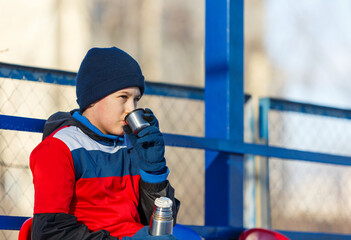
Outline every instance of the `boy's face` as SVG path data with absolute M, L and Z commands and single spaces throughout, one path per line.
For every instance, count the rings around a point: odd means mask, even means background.
M 126 115 L 137 107 L 137 102 L 141 99 L 140 89 L 137 87 L 130 87 L 115 92 L 105 97 L 97 102 L 93 104 L 83 112 L 83 116 L 86 116 L 91 123 L 98 128 L 101 132 L 105 134 L 118 135 L 123 135 L 124 133 L 123 127 L 125 124 L 124 119 Z

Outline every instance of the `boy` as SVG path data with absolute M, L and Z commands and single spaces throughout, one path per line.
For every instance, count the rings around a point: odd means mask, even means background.
M 174 190 L 166 179 L 169 173 L 164 156 L 165 145 L 158 126 L 158 122 L 151 110 L 146 109 L 144 117 L 151 125 L 134 135 L 124 121 L 124 117 L 138 106 L 137 104 L 144 92 L 144 78 L 137 62 L 129 55 L 120 49 L 114 47 L 110 48 L 93 48 L 89 50 L 82 62 L 77 75 L 76 93 L 79 110 L 74 110 L 69 113 L 58 112 L 49 118 L 44 127 L 43 140 L 33 151 L 30 157 L 30 167 L 32 172 L 35 192 L 34 213 L 31 239 L 176 239 L 172 236 L 154 237 L 148 235 L 147 228 L 156 198 L 162 196 L 166 196 L 173 200 L 173 212 L 175 221 L 180 203 L 174 197 Z

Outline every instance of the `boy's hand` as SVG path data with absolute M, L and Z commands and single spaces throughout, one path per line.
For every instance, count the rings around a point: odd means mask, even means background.
M 150 109 L 146 109 L 145 112 L 144 119 L 150 122 L 150 126 L 147 127 L 142 130 L 136 135 L 131 132 L 128 126 L 124 126 L 124 130 L 127 136 L 133 147 L 131 150 L 130 154 L 134 155 L 133 158 L 138 160 L 139 166 L 144 171 L 149 173 L 156 172 L 163 170 L 166 165 L 166 162 L 164 156 L 165 150 L 165 146 L 163 136 L 158 127 L 158 122 L 156 118 Z
M 145 107 L 144 112 L 143 118 L 150 123 L 151 126 L 155 126 L 155 127 L 159 128 L 159 124 L 157 119 L 151 110 L 152 109 L 146 108 Z

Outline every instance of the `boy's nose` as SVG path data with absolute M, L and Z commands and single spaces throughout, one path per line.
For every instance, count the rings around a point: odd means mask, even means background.
M 128 106 L 126 109 L 126 112 L 127 114 L 131 112 L 137 108 L 133 105 L 130 105 L 132 106 Z

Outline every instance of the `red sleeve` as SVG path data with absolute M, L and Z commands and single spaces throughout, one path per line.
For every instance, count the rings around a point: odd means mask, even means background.
M 35 148 L 31 154 L 30 159 L 30 166 L 33 176 L 33 180 L 35 193 L 34 208 L 34 214 L 41 213 L 68 213 L 71 200 L 72 199 L 75 181 L 75 175 L 73 162 L 71 153 L 68 147 L 60 140 L 53 137 L 48 137 Z

